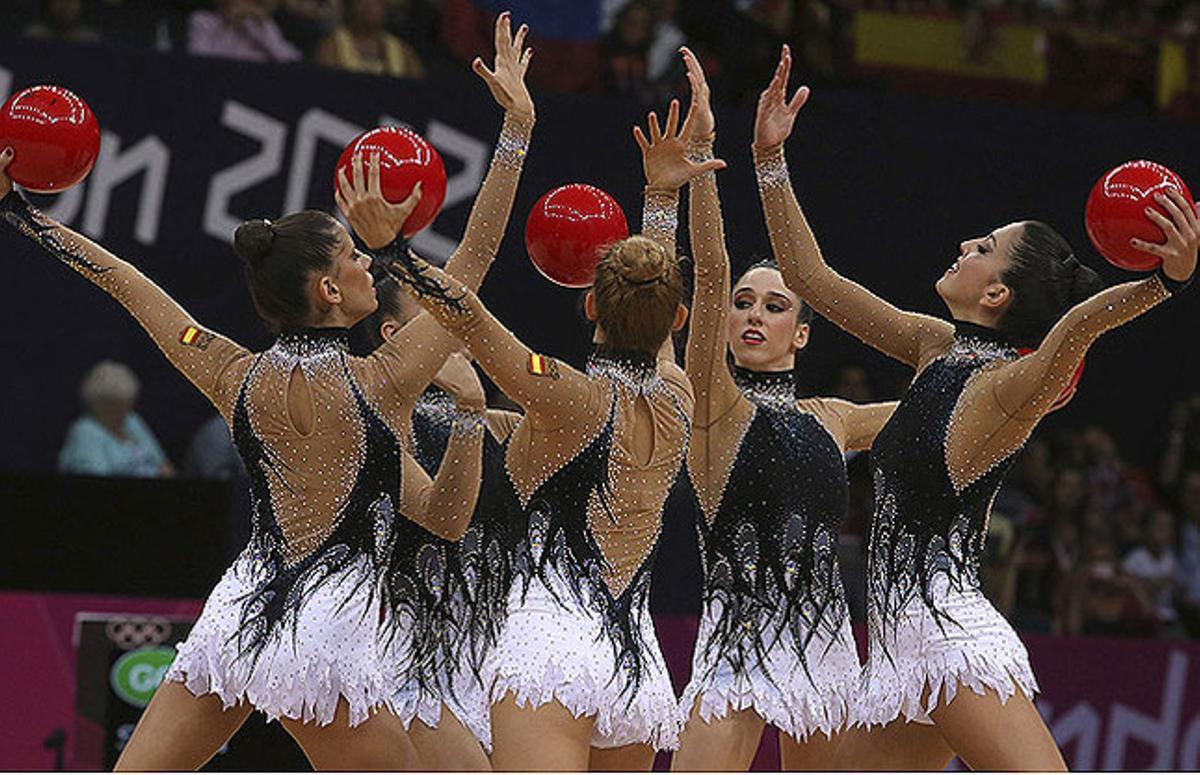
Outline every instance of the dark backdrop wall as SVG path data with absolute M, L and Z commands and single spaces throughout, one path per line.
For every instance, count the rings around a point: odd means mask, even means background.
M 331 171 L 342 146 L 359 130 L 387 121 L 400 121 L 425 134 L 443 152 L 451 177 L 446 207 L 417 245 L 428 254 L 445 258 L 460 233 L 499 127 L 500 115 L 484 86 L 466 71 L 422 82 L 392 81 L 306 67 L 261 65 L 8 39 L 0 49 L 0 95 L 43 81 L 66 85 L 88 99 L 105 129 L 101 158 L 90 178 L 75 190 L 38 202 L 143 269 L 207 325 L 258 348 L 270 341 L 254 318 L 228 243 L 233 227 L 245 217 L 273 217 L 305 206 L 332 209 Z M 796 188 L 832 265 L 904 307 L 943 314 L 931 285 L 957 253 L 958 242 L 1016 218 L 1037 217 L 1057 225 L 1091 265 L 1102 265 L 1083 235 L 1082 206 L 1092 183 L 1108 168 L 1131 157 L 1158 159 L 1195 183 L 1200 170 L 1194 127 L 1151 120 L 822 89 L 805 108 L 788 153 Z M 66 427 L 79 410 L 76 393 L 80 377 L 97 359 L 112 358 L 129 363 L 144 380 L 139 409 L 178 462 L 193 430 L 211 411 L 199 394 L 171 369 L 132 320 L 111 300 L 7 229 L 0 229 L 7 292 L 0 313 L 0 345 L 9 363 L 0 387 L 6 431 L 0 444 L 0 471 L 51 469 Z M 532 270 L 523 250 L 523 221 L 535 199 L 555 185 L 584 180 L 608 190 L 621 202 L 635 230 L 640 219 L 641 165 L 629 128 L 644 115 L 635 103 L 592 96 L 537 95 L 539 123 L 507 239 L 483 290 L 484 299 L 530 345 L 577 363 L 586 355 L 590 334 L 577 316 L 578 294 L 551 286 Z M 1200 364 L 1190 357 L 1197 300 L 1186 297 L 1107 337 L 1094 349 L 1080 393 L 1053 423 L 1102 422 L 1116 434 L 1128 456 L 1148 462 L 1158 448 L 1170 401 L 1200 385 Z M 769 252 L 748 151 L 752 112 L 748 107 L 719 111 L 718 152 L 730 165 L 719 177 L 732 256 L 738 265 Z M 845 360 L 864 363 L 881 395 L 897 395 L 909 374 L 820 321 L 803 362 L 809 385 L 820 390 Z M 1103 264 L 1108 279 L 1123 277 Z

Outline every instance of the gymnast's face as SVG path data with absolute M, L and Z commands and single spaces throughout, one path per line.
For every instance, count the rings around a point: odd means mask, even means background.
M 747 272 L 740 278 L 733 290 L 731 306 L 727 317 L 726 340 L 738 366 L 757 371 L 783 371 L 793 369 L 796 352 L 808 343 L 809 325 L 800 321 L 801 301 L 784 283 L 779 271 L 769 267 L 758 267 Z
M 1024 224 L 1019 222 L 1000 227 L 987 235 L 966 240 L 961 243 L 959 256 L 936 283 L 936 290 L 956 319 L 978 319 L 982 310 L 985 318 L 1001 315 L 1011 298 L 1010 290 L 1002 283 L 1001 276 L 1009 266 L 1011 251 L 1024 229 Z
M 376 293 L 369 270 L 371 263 L 371 257 L 356 249 L 350 236 L 339 223 L 338 243 L 330 272 L 321 278 L 321 293 L 325 301 L 336 305 L 348 325 L 352 325 L 374 312 L 378 305 Z

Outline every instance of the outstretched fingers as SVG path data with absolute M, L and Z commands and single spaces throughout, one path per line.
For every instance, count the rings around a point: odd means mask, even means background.
M 808 86 L 800 86 L 788 104 L 788 111 L 794 115 L 800 110 L 807 101 L 810 95 L 811 91 Z
M 680 105 L 678 99 L 672 99 L 670 103 L 664 133 L 666 137 L 673 138 L 677 136 L 677 131 L 679 123 Z
M 645 135 L 639 126 L 635 125 L 633 128 L 633 134 L 635 141 L 643 153 L 647 152 L 649 150 L 650 144 Z
M 651 111 L 648 116 L 648 123 L 651 143 L 657 143 L 662 140 L 663 134 L 660 128 L 657 115 L 654 111 Z
M 528 25 L 522 24 L 519 28 L 513 40 L 510 50 L 514 58 L 519 60 L 523 49 L 524 41 L 528 33 Z
M 349 180 L 344 166 L 339 166 L 337 170 L 337 178 L 338 184 L 337 189 L 337 193 L 345 198 L 354 190 Z
M 476 57 L 472 62 L 472 70 L 479 76 L 491 87 L 496 82 L 496 75 L 494 71 L 490 70 L 480 57 Z
M 497 57 L 502 56 L 507 47 L 511 46 L 512 37 L 511 30 L 511 14 L 507 11 L 503 11 L 497 18 L 494 30 L 494 47 Z

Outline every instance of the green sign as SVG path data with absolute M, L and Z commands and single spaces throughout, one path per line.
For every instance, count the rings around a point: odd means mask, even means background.
M 144 708 L 148 703 L 161 682 L 175 656 L 175 649 L 165 646 L 153 646 L 130 651 L 122 655 L 113 665 L 110 672 L 110 683 L 113 690 L 119 698 L 135 707 Z

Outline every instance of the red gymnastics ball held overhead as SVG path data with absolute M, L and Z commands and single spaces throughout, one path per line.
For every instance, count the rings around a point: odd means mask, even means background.
M 1113 265 L 1130 271 L 1148 271 L 1157 269 L 1162 259 L 1130 246 L 1130 239 L 1135 237 L 1147 242 L 1162 243 L 1165 238 L 1161 228 L 1147 217 L 1145 209 L 1153 206 L 1166 217 L 1171 217 L 1154 199 L 1156 194 L 1166 194 L 1171 187 L 1181 192 L 1188 202 L 1192 202 L 1190 191 L 1180 177 L 1165 166 L 1146 160 L 1126 162 L 1107 172 L 1092 188 L 1085 209 L 1085 222 L 1088 235 L 1099 252 Z
M 79 97 L 67 89 L 52 85 L 38 85 L 16 92 L 0 109 L 0 148 L 11 147 L 15 154 L 6 172 L 15 183 L 36 193 L 57 193 L 77 184 L 90 172 L 98 156 L 100 143 L 100 127 L 89 106 Z
M 402 227 L 403 236 L 408 237 L 427 227 L 436 217 L 445 199 L 447 180 L 442 158 L 435 148 L 420 135 L 406 128 L 388 126 L 369 130 L 359 135 L 344 149 L 335 168 L 334 187 L 337 188 L 337 170 L 344 169 L 348 179 L 353 180 L 352 157 L 361 152 L 365 175 L 372 154 L 379 153 L 381 190 L 385 199 L 393 204 L 400 203 L 410 195 L 417 182 L 421 182 L 421 199 Z
M 536 202 L 527 219 L 525 234 L 526 248 L 535 267 L 551 281 L 568 288 L 583 288 L 593 284 L 596 267 L 604 247 L 627 237 L 629 233 L 625 215 L 616 200 L 603 190 L 587 184 L 575 183 L 552 189 Z

